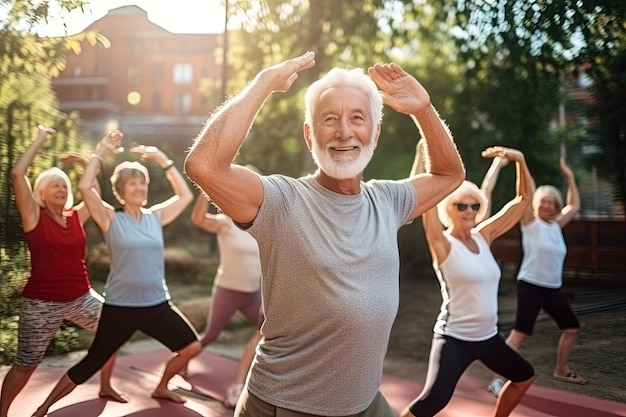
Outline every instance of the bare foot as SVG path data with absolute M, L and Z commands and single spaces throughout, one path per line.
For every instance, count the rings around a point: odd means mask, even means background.
M 152 398 L 169 400 L 178 403 L 185 403 L 187 399 L 180 395 L 168 390 L 164 390 L 162 391 L 154 391 L 152 395 Z
M 128 403 L 130 399 L 123 394 L 116 391 L 109 387 L 110 388 L 101 388 L 99 395 L 100 398 L 112 399 L 114 401 L 121 403 Z

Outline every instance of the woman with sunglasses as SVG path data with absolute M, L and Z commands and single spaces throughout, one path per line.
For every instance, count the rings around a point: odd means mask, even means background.
M 516 196 L 494 215 L 476 224 L 488 207 L 484 193 L 473 183 L 465 181 L 436 207 L 423 214 L 423 224 L 436 275 L 440 283 L 443 300 L 440 313 L 435 324 L 427 375 L 422 393 L 402 412 L 402 417 L 419 416 L 434 416 L 447 405 L 461 376 L 472 362 L 478 360 L 493 371 L 509 379 L 496 403 L 493 416 L 497 417 L 508 416 L 517 405 L 534 380 L 534 368 L 519 353 L 507 346 L 503 338 L 498 334 L 498 289 L 501 271 L 490 249 L 490 244 L 514 226 L 522 217 L 532 197 L 532 181 L 522 153 L 518 150 L 496 146 L 481 152 L 484 158 L 500 157 L 515 163 L 517 175 Z M 422 172 L 422 147 L 418 144 L 414 173 Z

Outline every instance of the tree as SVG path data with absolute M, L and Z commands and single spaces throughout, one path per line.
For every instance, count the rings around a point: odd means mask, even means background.
M 10 358 L 14 341 L 14 324 L 16 319 L 17 299 L 26 278 L 28 262 L 19 217 L 12 199 L 12 192 L 9 181 L 11 168 L 17 159 L 31 142 L 35 127 L 39 124 L 54 126 L 58 132 L 36 160 L 29 174 L 33 178 L 44 169 L 56 165 L 56 155 L 69 149 L 80 149 L 78 138 L 78 121 L 75 115 L 67 115 L 58 110 L 50 79 L 61 71 L 65 64 L 65 53 L 69 48 L 79 53 L 81 40 L 86 39 L 91 43 L 102 42 L 106 45 L 106 39 L 95 33 L 85 33 L 70 37 L 46 38 L 38 36 L 33 29 L 37 23 L 48 20 L 50 1 L 0 0 L 0 10 L 8 13 L 0 15 L 0 173 L 0 287 L 0 325 L 0 361 Z M 70 10 L 82 6 L 85 2 L 78 0 L 57 0 L 60 7 Z M 76 176 L 76 172 L 69 172 L 69 176 Z
M 592 143 L 598 151 L 591 154 L 587 161 L 597 168 L 599 173 L 606 177 L 615 189 L 615 194 L 622 203 L 622 207 L 626 207 L 626 154 L 626 107 L 624 101 L 626 94 L 626 49 L 622 47 L 620 52 L 614 56 L 607 57 L 603 60 L 595 60 L 589 72 L 594 84 L 591 88 L 594 100 L 589 109 L 590 120 L 592 120 Z
M 526 153 L 529 165 L 539 183 L 554 183 L 559 180 L 558 171 L 551 168 L 555 165 L 559 154 L 559 143 L 555 142 L 551 121 L 563 96 L 560 86 L 563 74 L 575 72 L 580 64 L 611 56 L 623 48 L 624 22 L 626 3 L 615 0 L 451 0 L 426 4 L 405 0 L 394 3 L 403 3 L 403 18 L 392 28 L 398 36 L 410 40 L 416 32 L 447 32 L 453 36 L 456 47 L 450 56 L 451 64 L 462 68 L 463 81 L 455 98 L 455 112 L 462 118 L 461 125 L 452 127 L 454 132 L 462 131 L 471 144 L 502 143 L 522 149 Z M 436 17 L 435 24 L 424 25 L 418 20 L 425 10 L 431 10 Z M 473 149 L 469 154 L 461 141 L 462 154 L 466 163 L 477 154 L 478 149 Z M 411 25 L 405 22 L 420 22 Z

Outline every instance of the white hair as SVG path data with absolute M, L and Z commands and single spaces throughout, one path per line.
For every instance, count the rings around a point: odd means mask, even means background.
M 452 210 L 453 205 L 458 197 L 468 195 L 476 199 L 480 204 L 480 208 L 476 215 L 476 220 L 484 218 L 487 208 L 487 198 L 484 192 L 475 184 L 467 180 L 464 180 L 459 187 L 441 201 L 437 206 L 437 210 L 440 221 L 445 227 L 449 227 L 452 223 L 450 215 L 450 210 Z
M 535 191 L 533 195 L 532 204 L 533 211 L 537 210 L 540 204 L 541 199 L 545 197 L 550 197 L 554 199 L 556 212 L 558 213 L 562 210 L 563 206 L 563 200 L 561 192 L 555 187 L 551 185 L 543 185 L 538 187 Z
M 52 182 L 58 179 L 62 179 L 66 184 L 68 193 L 64 207 L 67 211 L 72 208 L 74 203 L 71 183 L 67 174 L 57 167 L 53 167 L 44 171 L 37 176 L 32 193 L 34 201 L 42 208 L 46 207 L 42 197 L 43 190 Z
M 362 68 L 349 69 L 333 68 L 324 76 L 310 85 L 306 92 L 304 97 L 305 105 L 305 118 L 304 123 L 310 126 L 312 122 L 313 107 L 325 90 L 334 87 L 347 86 L 356 88 L 360 90 L 368 96 L 373 117 L 377 124 L 381 122 L 383 115 L 383 102 L 382 97 L 375 83 L 364 72 Z

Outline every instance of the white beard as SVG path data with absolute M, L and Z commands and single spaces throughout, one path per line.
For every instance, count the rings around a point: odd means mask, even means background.
M 369 145 L 364 147 L 360 147 L 360 151 L 359 156 L 355 159 L 349 159 L 345 158 L 339 159 L 334 159 L 328 150 L 329 145 L 337 145 L 337 143 L 329 143 L 326 149 L 322 149 L 313 137 L 312 156 L 317 166 L 329 176 L 337 180 L 352 179 L 362 174 L 373 156 L 376 144 L 372 140 Z M 339 144 L 342 146 L 350 146 L 349 142 Z

